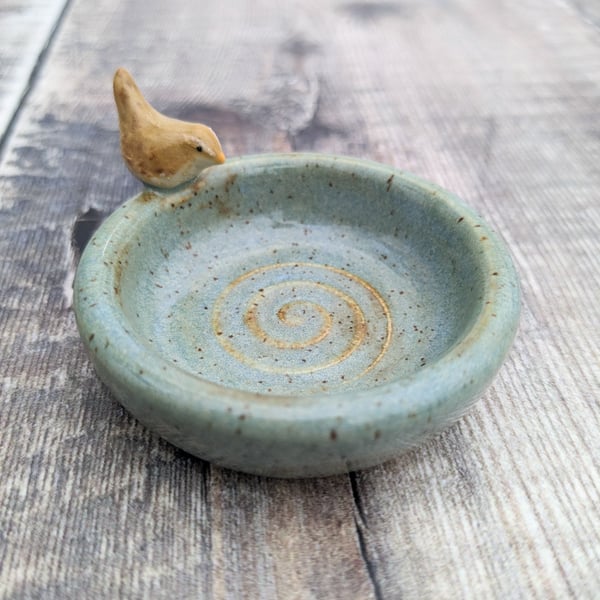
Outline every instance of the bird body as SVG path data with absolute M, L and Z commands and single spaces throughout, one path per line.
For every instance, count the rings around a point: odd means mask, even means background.
M 218 139 L 212 129 L 204 125 L 186 122 L 164 116 L 153 108 L 144 98 L 132 77 L 126 69 L 120 67 L 115 74 L 113 83 L 114 95 L 118 112 L 122 155 L 129 170 L 144 183 L 161 188 L 173 188 L 194 178 L 205 168 L 225 161 L 225 157 Z

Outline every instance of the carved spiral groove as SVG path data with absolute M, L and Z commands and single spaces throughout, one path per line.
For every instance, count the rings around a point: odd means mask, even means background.
M 222 347 L 239 362 L 262 372 L 285 374 L 289 376 L 323 372 L 328 369 L 347 367 L 348 379 L 354 379 L 373 369 L 386 353 L 392 336 L 392 320 L 387 304 L 377 290 L 365 280 L 347 271 L 333 266 L 299 262 L 274 264 L 257 268 L 238 277 L 226 286 L 215 302 L 212 321 L 214 333 Z

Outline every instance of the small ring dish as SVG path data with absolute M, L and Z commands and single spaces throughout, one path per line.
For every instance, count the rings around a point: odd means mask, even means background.
M 74 304 L 79 331 L 98 373 L 120 402 L 139 420 L 177 446 L 215 464 L 255 474 L 282 477 L 324 476 L 369 467 L 391 458 L 457 419 L 485 389 L 499 368 L 513 340 L 519 317 L 519 288 L 516 273 L 505 246 L 487 225 L 452 194 L 403 172 L 376 163 L 329 155 L 277 154 L 237 158 L 203 171 L 197 180 L 171 192 L 148 189 L 124 204 L 104 222 L 84 251 L 75 279 Z

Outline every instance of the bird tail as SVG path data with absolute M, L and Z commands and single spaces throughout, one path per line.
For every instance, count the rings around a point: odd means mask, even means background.
M 138 125 L 135 121 L 143 115 L 149 115 L 155 112 L 153 108 L 146 100 L 142 94 L 130 73 L 124 68 L 120 66 L 115 73 L 113 81 L 113 89 L 120 122 L 127 127 L 134 128 Z

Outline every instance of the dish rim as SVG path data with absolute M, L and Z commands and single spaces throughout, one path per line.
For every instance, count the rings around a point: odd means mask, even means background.
M 276 423 L 301 422 L 317 425 L 343 417 L 348 427 L 383 419 L 405 420 L 417 412 L 431 416 L 440 408 L 446 419 L 460 415 L 488 384 L 502 363 L 516 333 L 520 311 L 520 291 L 516 271 L 506 247 L 500 238 L 476 213 L 453 194 L 412 174 L 373 161 L 327 154 L 291 153 L 250 155 L 232 159 L 222 165 L 204 170 L 199 179 L 207 177 L 215 170 L 256 169 L 297 166 L 314 163 L 331 168 L 349 166 L 377 180 L 387 181 L 392 173 L 397 180 L 445 203 L 465 225 L 478 225 L 477 234 L 489 238 L 479 259 L 487 267 L 495 287 L 479 314 L 457 342 L 440 357 L 411 374 L 368 389 L 339 390 L 308 395 L 283 395 L 258 393 L 223 386 L 201 378 L 175 365 L 140 341 L 127 328 L 127 318 L 112 294 L 115 273 L 103 264 L 111 243 L 136 225 L 135 219 L 121 217 L 144 207 L 137 194 L 114 212 L 101 226 L 83 252 L 74 283 L 74 309 L 80 334 L 101 375 L 111 388 L 120 386 L 116 382 L 123 381 L 126 388 L 137 390 L 150 411 L 175 415 L 182 420 L 191 415 L 211 418 L 218 415 L 231 421 L 250 408 L 253 418 L 244 423 L 246 433 L 258 437 Z M 173 201 L 190 192 L 191 182 L 168 194 Z M 89 288 L 109 291 L 108 295 L 89 296 Z M 378 412 L 374 414 L 373 398 L 378 400 Z

